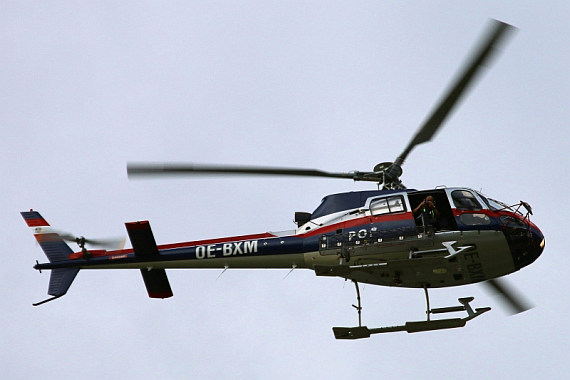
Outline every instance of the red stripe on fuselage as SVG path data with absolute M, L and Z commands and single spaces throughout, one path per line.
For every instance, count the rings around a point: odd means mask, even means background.
M 272 238 L 277 236 L 269 233 L 263 233 L 261 234 L 257 234 L 237 236 L 220 238 L 211 239 L 170 244 L 162 245 L 158 246 L 159 250 L 186 247 L 200 245 L 208 245 L 227 242 L 232 242 L 250 240 L 266 238 Z
M 410 212 L 405 212 L 407 213 L 384 215 L 380 216 L 370 216 L 362 217 L 334 224 L 320 228 L 314 230 L 298 236 L 301 237 L 308 237 L 330 232 L 339 229 L 343 229 L 348 228 L 374 223 L 378 223 L 399 221 L 408 220 L 413 222 L 413 214 Z
M 227 242 L 233 242 L 249 240 L 268 238 L 272 238 L 277 237 L 270 233 L 262 233 L 260 234 L 256 234 L 236 236 L 220 238 L 202 240 L 185 242 L 168 244 L 162 245 L 158 245 L 159 251 L 163 250 L 179 248 L 190 247 L 201 245 L 208 245 Z M 122 249 L 124 250 L 108 251 L 105 254 L 105 256 L 112 256 L 133 253 L 133 249 Z M 77 254 L 73 254 L 73 258 L 79 258 L 83 255 Z
M 291 235 L 289 237 L 306 238 L 334 231 L 340 228 L 348 228 L 375 223 L 379 223 L 399 221 L 408 221 L 413 222 L 413 215 L 410 211 L 405 213 L 377 216 L 370 216 L 362 217 L 322 227 L 306 233 L 297 235 Z M 245 235 L 217 238 L 160 245 L 158 245 L 159 251 L 179 248 L 183 248 L 204 245 L 210 245 L 228 242 L 235 242 L 259 239 L 272 238 L 278 237 L 270 233 L 262 233 L 258 234 Z M 129 254 L 133 253 L 133 249 L 122 249 L 124 250 L 106 251 L 104 256 L 112 256 Z M 83 255 L 76 253 L 69 258 L 79 258 Z M 99 257 L 100 252 L 97 252 Z

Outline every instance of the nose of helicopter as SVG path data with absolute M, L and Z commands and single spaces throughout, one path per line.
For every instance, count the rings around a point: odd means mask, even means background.
M 517 238 L 513 239 L 511 234 L 511 239 L 509 239 L 509 244 L 515 265 L 517 270 L 534 262 L 543 252 L 545 245 L 545 239 L 543 233 L 535 226 L 530 226 L 524 235 L 519 235 Z

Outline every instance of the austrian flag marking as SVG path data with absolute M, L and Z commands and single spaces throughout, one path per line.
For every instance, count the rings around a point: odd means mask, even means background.
M 31 212 L 23 212 L 21 213 L 24 219 L 28 226 L 29 227 L 46 227 L 50 225 L 47 222 L 39 213 L 34 211 L 29 211 Z

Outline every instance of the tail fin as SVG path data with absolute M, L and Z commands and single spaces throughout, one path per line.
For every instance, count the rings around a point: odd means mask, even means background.
M 72 250 L 58 233 L 54 231 L 43 217 L 37 211 L 31 211 L 27 212 L 21 212 L 21 214 L 28 225 L 32 230 L 37 241 L 51 263 L 55 263 L 68 260 L 69 255 L 74 252 Z M 56 268 L 51 271 L 48 294 L 54 297 L 33 305 L 36 306 L 55 299 L 65 295 L 79 271 L 79 268 Z

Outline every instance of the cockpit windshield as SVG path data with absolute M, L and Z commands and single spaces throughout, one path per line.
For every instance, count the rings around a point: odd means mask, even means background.
M 510 206 L 500 201 L 490 198 L 488 198 L 484 196 L 480 193 L 478 191 L 478 194 L 483 200 L 490 209 L 494 211 L 499 211 L 506 210 L 514 213 L 518 211 L 515 210 Z
M 509 206 L 499 201 L 492 199 L 488 199 L 489 206 L 492 210 L 496 211 L 504 209 L 509 209 Z

